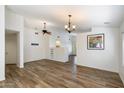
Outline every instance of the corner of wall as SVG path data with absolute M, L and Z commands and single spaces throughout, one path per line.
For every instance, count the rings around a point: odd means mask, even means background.
M 120 71 L 119 73 L 120 77 L 124 85 L 124 77 L 122 73 Z
M 1 77 L 3 78 L 0 78 L 0 82 L 1 81 L 5 80 L 5 77 Z
M 0 14 L 1 12 L 0 17 L 0 45 L 1 43 L 0 48 L 0 81 L 5 80 L 5 6 L 4 5 L 0 5 Z
M 122 32 L 124 32 L 124 20 L 123 22 L 120 26 L 120 48 L 119 46 L 120 50 L 120 54 L 119 67 L 119 75 L 124 85 L 124 75 L 123 71 L 124 67 L 122 66 L 123 60 L 122 56 L 123 58 L 123 56 L 122 50 L 123 52 L 122 41 L 123 43 L 122 39 L 123 41 Z

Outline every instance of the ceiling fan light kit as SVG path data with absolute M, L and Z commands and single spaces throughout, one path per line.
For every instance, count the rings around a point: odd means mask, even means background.
M 72 15 L 68 15 L 69 19 L 67 25 L 64 26 L 65 30 L 69 33 L 70 33 L 76 30 L 76 25 L 73 25 L 71 21 L 71 19 Z M 51 35 L 51 32 L 48 32 L 47 28 L 46 30 L 46 22 L 42 23 L 44 24 L 43 31 L 42 29 L 43 35 L 46 34 Z M 91 28 L 87 28 L 89 29 L 83 29 L 86 30 L 91 30 Z
M 51 34 L 51 32 L 48 32 L 46 29 L 46 23 L 44 21 L 44 27 L 42 31 L 44 36 L 44 34 L 52 35 Z

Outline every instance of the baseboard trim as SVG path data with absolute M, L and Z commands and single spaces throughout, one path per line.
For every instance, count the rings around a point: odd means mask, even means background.
M 0 77 L 0 81 L 6 80 L 5 79 L 5 77 L 1 78 Z
M 24 63 L 34 62 L 43 60 L 47 60 L 45 59 L 38 59 L 40 60 L 36 60 L 26 61 Z
M 45 61 L 46 60 L 58 62 L 66 63 L 68 61 L 63 62 L 65 61 L 60 61 L 49 59 L 40 59 L 42 60 L 37 60 L 25 62 L 23 63 L 28 63 L 32 62 L 43 61 L 44 60 Z
M 69 61 L 62 61 L 51 59 L 43 59 L 45 60 L 58 62 L 65 63 Z
M 122 73 L 120 71 L 119 75 L 124 85 L 124 77 Z
M 76 65 L 87 67 L 97 69 L 98 70 L 110 72 L 119 74 L 119 71 L 117 71 L 106 69 L 101 68 L 97 67 L 90 66 L 79 64 L 76 63 Z

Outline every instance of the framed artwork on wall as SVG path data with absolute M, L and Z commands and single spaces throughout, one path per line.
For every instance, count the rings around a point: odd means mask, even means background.
M 103 33 L 99 34 L 97 34 L 89 35 L 87 37 L 87 49 L 90 50 L 104 50 L 104 46 L 105 48 L 104 44 L 105 46 L 104 42 L 105 44 L 104 39 L 105 37 Z

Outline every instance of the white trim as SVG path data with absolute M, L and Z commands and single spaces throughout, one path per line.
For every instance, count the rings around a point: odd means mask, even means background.
M 25 68 L 23 67 L 25 66 L 17 64 L 17 67 L 21 68 Z
M 5 77 L 1 78 L 0 77 L 0 81 L 6 80 L 5 79 Z
M 121 79 L 124 85 L 124 77 L 122 73 L 120 72 L 119 74 Z

